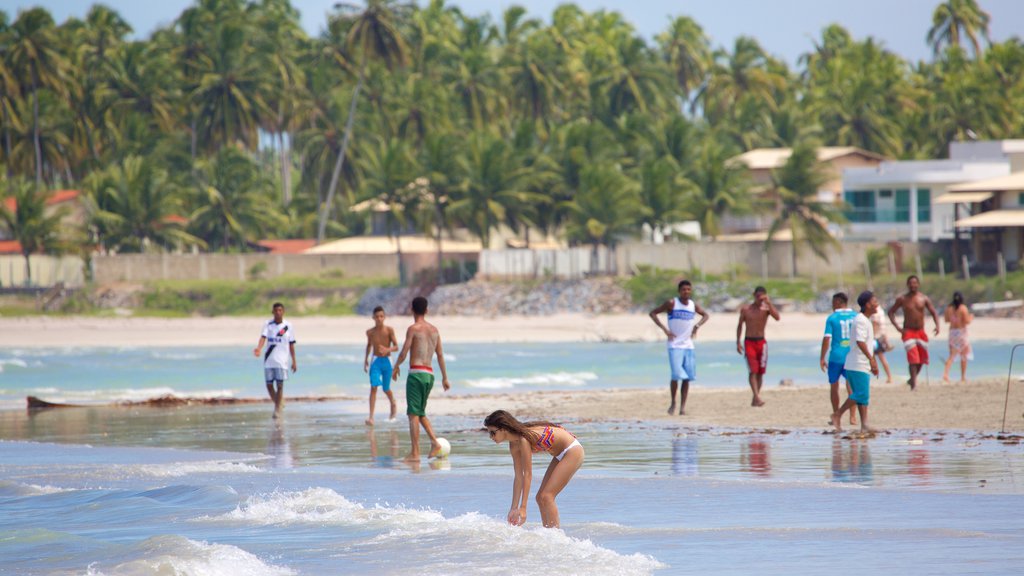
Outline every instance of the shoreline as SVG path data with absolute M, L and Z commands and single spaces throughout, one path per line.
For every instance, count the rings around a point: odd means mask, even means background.
M 500 407 L 524 419 L 542 418 L 557 421 L 590 421 L 607 423 L 628 421 L 676 425 L 698 431 L 738 429 L 753 433 L 788 433 L 793 431 L 832 433 L 827 421 L 830 411 L 827 386 L 766 386 L 761 393 L 766 405 L 760 408 L 750 407 L 750 390 L 738 387 L 703 389 L 696 385 L 690 389 L 686 416 L 667 415 L 668 388 L 580 390 L 551 390 L 473 394 L 443 393 L 438 387 L 430 396 L 429 415 L 481 418 Z M 872 384 L 869 419 L 879 435 L 897 432 L 944 434 L 970 431 L 984 435 L 1000 435 L 1007 380 L 996 378 L 981 378 L 965 383 L 936 383 L 921 386 L 913 393 L 903 384 Z M 147 400 L 100 405 L 76 405 L 37 409 L 47 412 L 83 409 L 198 408 L 250 404 L 270 404 L 269 399 L 261 397 L 213 398 L 159 397 Z M 1024 441 L 1024 392 L 1019 381 L 1012 381 L 1006 420 L 1006 441 L 1017 443 Z M 364 396 L 322 396 L 286 397 L 286 403 L 364 402 Z M 843 420 L 844 434 L 856 433 L 858 428 L 848 425 L 848 416 Z M 405 402 L 404 389 L 396 389 L 396 399 L 400 406 Z
M 0 346 L 8 348 L 127 347 L 188 347 L 254 345 L 259 337 L 259 330 L 268 317 L 116 318 L 81 317 L 24 317 L 5 319 L 6 328 L 0 336 Z M 444 342 L 469 343 L 658 342 L 665 337 L 645 314 L 620 314 L 598 315 L 564 313 L 546 316 L 515 316 L 485 317 L 428 315 L 427 319 L 439 328 Z M 365 345 L 365 330 L 372 326 L 371 318 L 356 316 L 296 316 L 286 317 L 294 324 L 299 344 Z M 821 341 L 826 314 L 785 312 L 780 322 L 770 322 L 766 330 L 769 341 Z M 977 318 L 970 326 L 971 339 L 976 340 L 1024 339 L 1024 324 L 1019 319 Z M 701 330 L 697 342 L 730 342 L 735 340 L 737 317 L 735 313 L 715 313 Z M 387 323 L 402 337 L 412 317 L 388 317 Z M 939 336 L 932 339 L 944 346 L 948 335 L 948 325 L 942 324 Z M 884 330 L 892 342 L 898 343 L 898 334 L 891 325 Z M 927 324 L 930 337 L 932 323 Z

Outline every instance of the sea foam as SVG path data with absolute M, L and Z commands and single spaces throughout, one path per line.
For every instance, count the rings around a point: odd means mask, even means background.
M 516 377 L 493 377 L 470 380 L 466 381 L 466 385 L 473 388 L 496 389 L 514 388 L 518 386 L 533 386 L 537 387 L 554 386 L 570 386 L 574 387 L 583 386 L 588 382 L 599 379 L 596 373 L 590 372 L 555 372 L 553 373 L 545 373 Z
M 191 540 L 181 536 L 156 536 L 135 545 L 125 554 L 127 558 L 115 564 L 111 562 L 93 563 L 88 568 L 86 576 L 140 576 L 144 575 L 185 574 L 192 576 L 282 576 L 296 574 L 291 569 L 266 563 L 256 556 L 240 548 L 231 545 L 213 544 Z

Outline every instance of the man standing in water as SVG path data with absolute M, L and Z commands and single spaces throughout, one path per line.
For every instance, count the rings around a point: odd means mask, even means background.
M 266 388 L 275 406 L 273 417 L 278 419 L 283 408 L 283 385 L 288 376 L 289 363 L 293 373 L 297 371 L 297 364 L 295 352 L 295 341 L 294 332 L 290 323 L 284 320 L 284 307 L 282 303 L 277 302 L 272 305 L 273 319 L 266 323 L 257 346 L 253 350 L 254 357 L 259 357 L 264 344 L 268 344 L 264 359 L 264 368 Z
M 389 422 L 396 418 L 397 405 L 390 387 L 392 367 L 390 361 L 390 354 L 398 350 L 396 337 L 393 329 L 385 324 L 385 312 L 382 306 L 376 306 L 373 311 L 374 327 L 366 331 L 367 343 L 364 360 L 364 372 L 368 372 L 370 381 L 369 410 L 369 416 L 364 423 L 370 426 L 374 425 L 374 416 L 377 390 L 380 386 L 390 402 L 390 411 Z M 369 361 L 372 351 L 373 361 Z
M 652 320 L 665 334 L 668 340 L 668 352 L 671 372 L 670 391 L 672 400 L 667 414 L 673 414 L 676 404 L 677 386 L 680 392 L 679 415 L 684 415 L 689 385 L 696 377 L 694 345 L 693 340 L 697 335 L 697 330 L 709 319 L 709 315 L 695 302 L 691 300 L 692 284 L 687 280 L 682 280 L 677 287 L 679 297 L 667 301 L 649 313 Z M 659 319 L 660 313 L 667 313 L 667 328 Z M 699 322 L 695 322 L 695 318 L 698 314 L 702 317 Z
M 925 309 L 930 313 L 935 323 L 934 335 L 938 336 L 940 331 L 938 315 L 932 303 L 928 297 L 919 291 L 920 281 L 916 275 L 910 275 L 907 280 L 906 285 L 908 289 L 907 293 L 898 297 L 894 303 L 888 310 L 888 316 L 890 320 L 900 333 L 905 347 L 909 369 L 910 377 L 907 383 L 911 390 L 915 390 L 918 376 L 922 366 L 929 363 L 928 344 L 928 336 L 925 330 Z M 903 312 L 903 323 L 902 328 L 897 322 L 895 314 L 900 308 Z
M 753 394 L 751 406 L 758 407 L 763 406 L 765 402 L 759 397 L 767 364 L 767 347 L 765 339 L 765 330 L 769 315 L 778 322 L 780 315 L 768 297 L 766 289 L 762 286 L 757 286 L 753 292 L 754 301 L 740 309 L 737 330 L 736 348 L 738 353 L 745 356 L 748 366 L 748 381 Z M 744 339 L 744 324 L 746 328 L 746 334 Z
M 411 451 L 406 457 L 406 461 L 418 461 L 420 457 L 419 440 L 419 429 L 421 425 L 431 441 L 431 450 L 428 457 L 434 457 L 440 452 L 440 446 L 426 413 L 427 401 L 434 382 L 432 363 L 433 357 L 436 353 L 441 372 L 443 388 L 446 392 L 450 388 L 440 335 L 436 327 L 425 321 L 429 302 L 423 297 L 415 297 L 412 302 L 412 309 L 414 316 L 414 324 L 408 328 L 403 346 L 392 372 L 392 379 L 397 380 L 400 373 L 400 368 L 407 355 L 410 357 L 409 372 L 406 384 L 407 412 L 409 423 L 411 443 Z

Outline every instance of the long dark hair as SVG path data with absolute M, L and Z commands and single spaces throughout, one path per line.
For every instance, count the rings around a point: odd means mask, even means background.
M 964 303 L 964 299 L 962 293 L 956 290 L 953 294 L 952 302 L 951 304 L 956 311 Z
M 485 427 L 491 427 L 507 431 L 525 438 L 532 444 L 536 442 L 539 437 L 539 434 L 531 430 L 532 427 L 546 426 L 561 427 L 560 425 L 546 421 L 535 421 L 521 422 L 505 410 L 497 410 L 488 415 L 484 420 Z

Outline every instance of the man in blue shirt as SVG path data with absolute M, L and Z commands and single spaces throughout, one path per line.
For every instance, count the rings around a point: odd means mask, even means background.
M 833 295 L 832 302 L 833 313 L 827 318 L 821 349 L 820 360 L 821 369 L 827 373 L 830 386 L 830 396 L 833 413 L 839 412 L 839 397 L 838 386 L 840 377 L 845 376 L 844 365 L 850 346 L 853 322 L 858 313 L 848 308 L 848 296 L 841 291 Z M 856 424 L 855 411 L 850 411 L 850 424 Z M 850 394 L 850 387 L 847 377 L 847 390 Z

